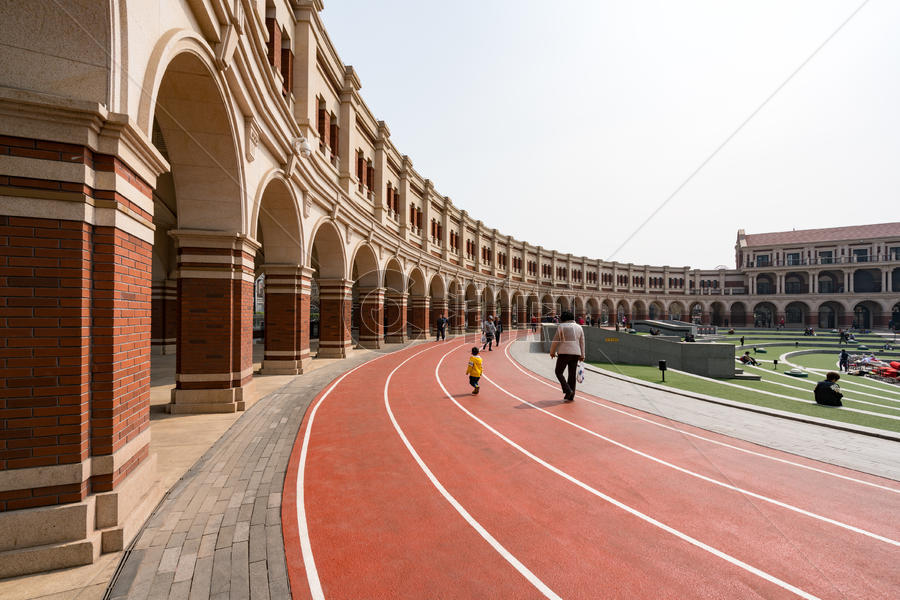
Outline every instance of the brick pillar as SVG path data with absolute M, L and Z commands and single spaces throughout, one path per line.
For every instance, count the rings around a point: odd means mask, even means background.
M 488 302 L 485 306 L 485 313 L 482 318 L 482 320 L 486 320 L 487 316 L 492 316 L 496 317 L 497 315 L 496 310 L 497 306 L 492 302 Z
M 359 290 L 360 319 L 359 334 L 359 345 L 364 348 L 375 349 L 382 347 L 384 336 L 384 319 L 385 309 L 384 304 L 385 288 L 361 288 Z
M 384 311 L 386 324 L 385 329 L 386 341 L 390 343 L 401 343 L 406 342 L 408 338 L 407 329 L 407 308 L 408 294 L 390 290 L 385 294 Z
M 318 358 L 344 358 L 352 347 L 351 328 L 352 292 L 353 281 L 343 279 L 319 279 L 320 328 Z
M 806 326 L 815 328 L 818 327 L 819 316 L 818 312 L 809 311 L 806 316 Z
M 162 281 L 154 281 L 152 285 L 151 298 L 151 354 L 158 355 L 174 354 L 176 350 L 177 318 L 177 280 L 166 279 Z
M 259 245 L 254 241 L 238 233 L 191 230 L 177 230 L 170 232 L 176 241 L 178 256 L 178 295 L 180 315 L 178 331 L 178 349 L 176 371 L 176 384 L 168 410 L 173 413 L 206 413 L 243 411 L 253 399 L 251 390 L 253 377 L 252 342 L 253 291 L 254 283 L 254 257 Z
M 517 328 L 520 329 L 526 328 L 528 326 L 527 307 L 524 305 L 519 305 L 517 308 L 517 319 L 518 321 Z
M 294 375 L 303 373 L 304 367 L 310 359 L 309 332 L 311 285 L 311 269 L 294 265 L 265 265 L 261 268 L 265 274 L 265 352 L 261 372 L 266 375 Z
M 430 319 L 430 328 L 432 333 L 436 334 L 437 329 L 436 328 L 437 319 L 442 315 L 449 318 L 448 315 L 448 302 L 446 298 L 432 298 L 430 304 L 431 304 Z
M 482 315 L 481 314 L 481 307 L 479 302 L 476 301 L 470 305 L 467 304 L 467 330 L 471 332 L 477 332 L 481 330 Z
M 502 326 L 505 331 L 512 331 L 512 311 L 508 309 L 504 311 L 500 314 L 500 318 Z
M 853 311 L 844 311 L 844 313 L 839 316 L 837 320 L 838 322 L 838 328 L 847 329 L 851 327 L 854 317 Z
M 881 312 L 872 316 L 872 328 L 887 329 L 892 316 L 890 312 Z
M 466 329 L 466 301 L 457 298 L 452 300 L 451 304 L 450 325 L 450 333 L 455 335 L 464 334 Z
M 412 325 L 412 332 L 411 339 L 424 339 L 428 337 L 429 331 L 429 315 L 430 297 L 426 296 L 412 296 L 410 299 L 410 321 Z

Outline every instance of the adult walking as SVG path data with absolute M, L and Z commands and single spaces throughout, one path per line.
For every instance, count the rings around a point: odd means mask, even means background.
M 550 357 L 557 359 L 555 373 L 561 385 L 565 401 L 570 402 L 574 400 L 576 385 L 577 363 L 585 359 L 585 345 L 583 328 L 574 322 L 574 315 L 569 311 L 564 311 L 561 316 L 561 322 L 558 326 L 550 348 Z M 563 377 L 563 372 L 568 370 L 567 377 Z
M 496 331 L 496 327 L 491 316 L 488 316 L 487 320 L 483 324 L 482 333 L 483 331 L 484 340 L 482 350 L 486 349 L 491 352 Z
M 495 321 L 495 337 L 496 343 L 499 347 L 501 340 L 501 334 L 503 330 L 502 320 L 499 315 L 498 315 Z
M 448 320 L 442 313 L 436 322 L 437 333 L 436 336 L 436 341 L 441 341 L 446 339 L 446 329 L 448 322 Z
M 535 332 L 536 334 L 538 321 L 537 316 L 533 315 L 532 314 L 531 321 L 531 330 L 534 335 Z

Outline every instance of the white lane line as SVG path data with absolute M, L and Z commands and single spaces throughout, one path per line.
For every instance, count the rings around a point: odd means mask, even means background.
M 304 484 L 305 476 L 305 468 L 312 427 L 318 409 L 331 392 L 348 376 L 362 367 L 394 353 L 387 353 L 365 362 L 346 372 L 332 384 L 320 398 L 311 412 L 304 435 L 299 462 L 296 489 L 296 497 L 298 526 L 301 550 L 312 600 L 324 600 L 324 594 L 316 567 L 309 534 L 305 508 Z
M 394 373 L 410 360 L 418 356 L 420 352 L 409 357 L 392 370 L 388 376 L 384 388 L 384 404 L 391 421 L 395 429 L 406 447 L 418 465 L 442 496 L 486 542 L 548 599 L 561 600 L 559 596 L 524 565 L 481 525 L 444 487 L 425 463 L 409 441 L 396 419 L 391 409 L 388 390 Z M 460 348 L 467 344 L 462 344 L 450 350 L 444 356 Z
M 484 378 L 507 395 L 522 403 L 532 407 L 551 417 L 616 446 L 642 457 L 685 474 L 707 482 L 772 504 L 803 515 L 874 539 L 892 545 L 900 547 L 900 542 L 864 529 L 817 514 L 798 507 L 704 475 L 674 464 L 636 449 L 578 424 L 525 400 L 510 392 L 488 377 Z
M 628 412 L 579 394 L 577 397 L 597 406 L 652 425 L 737 451 L 743 453 L 774 461 L 848 481 L 895 493 L 900 494 L 900 489 L 886 486 L 867 481 L 778 457 L 740 447 L 710 438 Z M 557 386 L 521 367 L 508 353 L 508 345 L 504 352 L 509 361 L 515 368 L 528 377 L 548 387 L 557 389 Z
M 744 570 L 808 600 L 818 600 L 817 597 L 764 571 L 713 547 L 653 518 L 626 504 L 609 496 L 545 461 L 524 448 L 463 407 L 449 392 L 444 386 L 439 374 L 439 369 L 444 360 L 453 350 L 444 354 L 435 368 L 434 375 L 439 385 L 448 399 L 467 415 L 510 446 L 547 469 L 588 492 L 652 525 L 665 531 L 695 546 Z
M 694 378 L 729 387 L 731 387 L 755 393 L 812 405 L 817 404 L 812 400 L 808 400 L 755 388 L 752 388 L 741 385 L 723 381 L 675 369 L 669 369 L 670 371 L 685 375 Z M 900 420 L 900 415 L 892 415 L 844 406 L 832 408 L 847 412 L 851 412 L 873 416 L 891 420 Z

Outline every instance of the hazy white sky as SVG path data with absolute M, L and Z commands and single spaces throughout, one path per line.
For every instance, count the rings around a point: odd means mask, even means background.
M 490 227 L 546 248 L 627 262 L 708 268 L 723 264 L 733 268 L 736 230 L 743 227 L 748 233 L 898 221 L 900 179 L 900 1 L 871 0 L 652 221 L 614 256 L 613 251 L 861 4 L 861 0 L 664 1 L 547 0 L 326 0 L 322 18 L 343 62 L 357 68 L 366 104 L 391 128 L 393 142 L 444 195 Z

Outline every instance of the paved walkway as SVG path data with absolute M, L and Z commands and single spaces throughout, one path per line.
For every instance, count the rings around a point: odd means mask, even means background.
M 900 481 L 900 446 L 897 442 L 723 406 L 630 383 L 595 372 L 589 372 L 580 388 L 587 393 L 666 418 L 794 454 L 867 473 Z M 518 342 L 511 345 L 510 354 L 525 368 L 555 381 L 553 370 L 554 363 L 546 353 L 530 353 L 530 343 Z
M 376 356 L 374 352 L 366 352 L 296 377 L 283 387 L 260 400 L 243 414 L 188 472 L 175 484 L 147 522 L 133 549 L 121 564 L 119 573 L 108 592 L 109 599 L 127 599 L 290 598 L 281 525 L 281 498 L 284 475 L 295 438 L 309 402 L 331 381 L 343 372 Z M 392 345 L 390 349 L 400 349 L 402 345 Z

